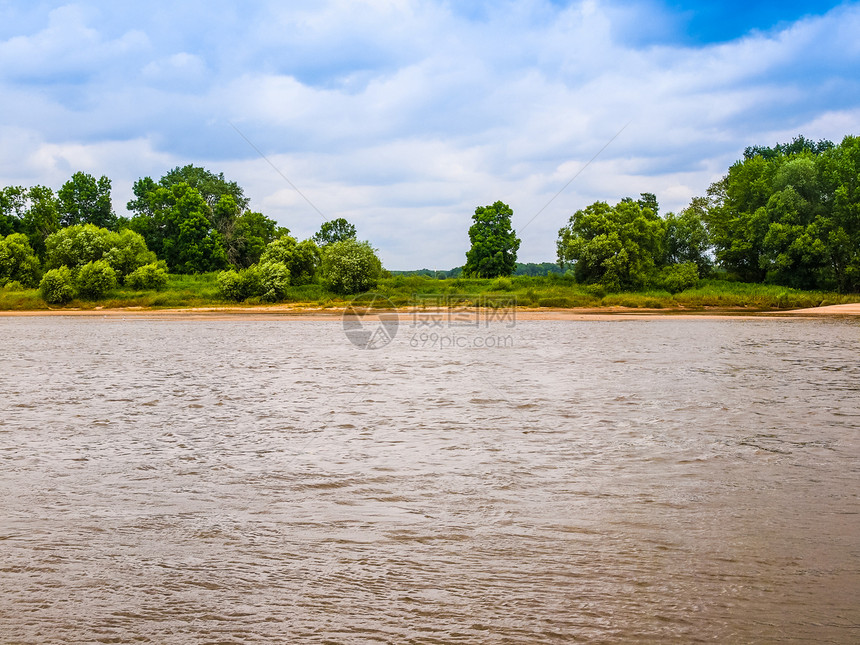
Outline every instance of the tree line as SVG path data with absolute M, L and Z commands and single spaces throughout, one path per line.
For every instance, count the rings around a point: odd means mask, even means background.
M 710 186 L 705 196 L 695 197 L 687 208 L 661 217 L 655 194 L 642 193 L 639 199 L 625 198 L 613 206 L 601 200 L 575 212 L 557 236 L 557 259 L 561 268 L 569 267 L 577 281 L 616 291 L 658 287 L 675 292 L 693 285 L 701 278 L 718 274 L 728 279 L 757 283 L 768 283 L 803 289 L 818 289 L 860 292 L 860 137 L 846 136 L 838 146 L 827 140 L 815 142 L 800 135 L 787 144 L 747 147 L 743 158 L 731 166 L 724 177 Z M 469 233 L 471 244 L 463 274 L 490 278 L 513 273 L 519 241 L 511 226 L 512 211 L 505 203 L 498 202 L 476 210 Z
M 183 274 L 219 271 L 218 283 L 224 298 L 238 300 L 255 297 L 267 300 L 282 299 L 286 287 L 321 282 L 337 293 L 353 293 L 373 286 L 382 272 L 381 261 L 369 243 L 356 240 L 356 227 L 341 218 L 325 222 L 310 240 L 297 241 L 288 230 L 259 212 L 252 211 L 241 186 L 203 168 L 189 165 L 172 169 L 157 181 L 147 176 L 135 182 L 127 217 L 116 216 L 110 199 L 111 180 L 77 172 L 56 193 L 46 186 L 0 188 L 0 286 L 39 287 L 46 302 L 65 303 L 74 297 L 99 298 L 120 284 L 133 289 L 161 289 L 167 282 L 169 272 Z
M 299 242 L 273 220 L 253 210 L 240 185 L 201 167 L 189 165 L 170 170 L 157 181 L 145 176 L 134 183 L 127 216 L 117 216 L 110 201 L 111 180 L 77 171 L 56 193 L 46 186 L 0 188 L 0 286 L 39 287 L 48 302 L 66 302 L 74 297 L 97 298 L 121 284 L 133 289 L 157 289 L 166 285 L 168 273 L 198 273 L 218 271 L 217 282 L 224 298 L 240 301 L 253 297 L 271 301 L 284 299 L 287 287 L 321 283 L 337 293 L 356 293 L 372 288 L 383 272 L 378 255 L 368 242 L 358 242 L 354 225 L 341 218 L 324 223 L 314 237 Z M 682 211 L 661 216 L 656 195 L 647 192 L 612 205 L 601 200 L 575 212 L 558 232 L 557 265 L 581 282 L 614 291 L 660 288 L 676 292 L 694 285 L 699 279 L 715 275 L 736 280 L 848 292 L 860 290 L 860 137 L 846 136 L 838 146 L 827 140 L 815 142 L 800 135 L 787 144 L 748 147 L 728 173 Z M 516 263 L 520 240 L 512 226 L 512 209 L 498 201 L 476 209 L 468 232 L 470 243 L 464 266 L 443 273 L 445 277 L 484 277 L 547 274 L 546 265 Z

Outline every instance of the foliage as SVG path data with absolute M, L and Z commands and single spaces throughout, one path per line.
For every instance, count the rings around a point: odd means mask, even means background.
M 165 288 L 168 282 L 168 275 L 164 263 L 158 263 L 155 262 L 138 267 L 127 275 L 124 280 L 124 284 L 130 288 L 141 290 L 161 290 Z
M 61 267 L 47 271 L 42 278 L 39 288 L 41 297 L 49 304 L 64 304 L 70 301 L 74 295 L 74 290 L 71 270 L 65 266 Z
M 707 276 L 712 271 L 712 260 L 710 256 L 710 241 L 708 233 L 703 221 L 703 212 L 707 202 L 701 198 L 694 198 L 690 206 L 678 214 L 668 213 L 665 219 L 666 231 L 664 264 L 679 264 L 692 263 L 696 265 L 700 276 Z
M 240 302 L 250 297 L 261 295 L 262 289 L 262 280 L 258 267 L 255 265 L 238 271 L 232 269 L 220 272 L 217 276 L 218 289 L 221 296 L 225 299 Z
M 118 285 L 117 272 L 104 260 L 97 260 L 86 264 L 80 268 L 75 279 L 76 293 L 81 297 L 93 300 L 101 298 Z
M 520 241 L 511 225 L 513 212 L 507 204 L 498 201 L 489 206 L 476 208 L 472 219 L 473 223 L 469 230 L 471 248 L 466 254 L 466 263 L 463 270 L 465 275 L 488 278 L 511 275 L 516 267 L 516 259 Z
M 664 251 L 665 224 L 651 208 L 627 198 L 613 207 L 604 202 L 596 202 L 571 216 L 568 225 L 560 229 L 557 245 L 559 265 L 573 264 L 577 281 L 589 284 L 598 284 L 610 290 L 617 290 L 641 288 L 653 273 Z
M 85 224 L 66 227 L 51 235 L 46 242 L 46 263 L 49 269 L 67 265 L 75 272 L 81 267 L 88 263 L 100 260 L 106 261 L 119 276 L 127 275 L 139 267 L 156 261 L 156 255 L 148 249 L 141 235 L 128 229 L 116 232 L 90 224 Z
M 693 262 L 685 262 L 687 263 L 674 264 L 664 267 L 660 271 L 654 285 L 658 288 L 663 289 L 673 294 L 686 290 L 695 286 L 699 280 L 699 267 Z
M 234 224 L 226 238 L 228 260 L 235 266 L 246 267 L 259 262 L 266 246 L 279 237 L 288 234 L 289 230 L 282 227 L 278 227 L 275 221 L 257 212 L 246 212 L 237 216 Z
M 178 184 L 184 184 L 198 192 L 210 208 L 214 209 L 216 205 L 223 197 L 230 197 L 232 202 L 239 211 L 243 211 L 248 208 L 249 199 L 245 197 L 243 189 L 235 182 L 226 180 L 223 173 L 216 174 L 203 168 L 189 164 L 182 167 L 176 167 L 166 173 L 159 181 L 160 187 L 169 188 Z
M 364 292 L 375 287 L 382 273 L 382 264 L 375 251 L 367 241 L 359 242 L 351 238 L 327 245 L 322 252 L 322 274 L 325 285 L 337 294 L 354 294 Z
M 107 232 L 105 235 L 108 247 L 103 259 L 116 271 L 119 276 L 127 276 L 139 268 L 156 262 L 156 255 L 148 249 L 144 240 L 140 234 L 128 229 L 124 229 L 118 232 Z
M 748 148 L 744 159 L 733 165 L 726 176 L 709 188 L 708 198 L 701 201 L 703 217 L 714 246 L 716 259 L 721 266 L 741 280 L 753 282 L 765 281 L 798 288 L 836 288 L 843 292 L 860 289 L 860 195 L 857 178 L 860 170 L 860 139 L 848 136 L 837 146 L 825 141 L 814 143 L 800 136 L 788 145 L 778 145 L 774 148 Z
M 330 244 L 356 238 L 356 227 L 343 218 L 337 218 L 324 222 L 321 226 L 320 230 L 313 236 L 312 240 L 320 247 L 324 247 Z
M 0 237 L 0 286 L 13 282 L 32 287 L 38 284 L 39 270 L 39 261 L 29 243 L 28 237 L 20 233 L 14 233 L 4 237 Z
M 296 285 L 309 284 L 315 281 L 321 262 L 321 252 L 313 240 L 306 240 L 299 243 L 292 237 L 288 235 L 283 235 L 268 244 L 262 254 L 260 259 L 261 263 L 270 262 L 277 262 L 285 264 L 289 270 L 292 284 Z
M 50 269 L 66 266 L 75 271 L 83 265 L 97 260 L 101 260 L 110 249 L 108 236 L 111 232 L 91 224 L 84 224 L 67 227 L 60 230 L 48 237 L 46 241 L 46 266 Z
M 269 262 L 263 262 L 258 265 L 258 269 L 261 287 L 259 295 L 264 301 L 271 302 L 281 301 L 286 297 L 290 283 L 291 274 L 289 269 L 284 263 L 271 261 Z
M 59 203 L 60 222 L 62 226 L 70 226 L 89 223 L 99 227 L 112 229 L 116 226 L 117 218 L 113 211 L 111 200 L 111 182 L 105 175 L 97 180 L 91 175 L 81 172 L 76 172 L 60 189 L 57 194 Z
M 221 234 L 214 229 L 210 220 L 211 209 L 198 190 L 184 183 L 173 184 L 168 187 L 158 187 L 148 177 L 135 183 L 134 190 L 139 199 L 129 202 L 129 208 L 136 210 L 138 214 L 131 220 L 130 227 L 143 236 L 148 247 L 161 259 L 165 260 L 171 271 L 182 273 L 198 273 L 220 269 L 227 265 L 227 258 Z
M 17 186 L 0 189 L 0 235 L 8 235 L 12 233 L 21 233 L 26 235 L 32 248 L 39 258 L 45 257 L 45 239 L 59 228 L 59 205 L 52 189 L 42 186 L 35 186 L 29 189 Z

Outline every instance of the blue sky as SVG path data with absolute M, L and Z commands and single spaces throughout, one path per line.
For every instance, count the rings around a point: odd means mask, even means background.
M 289 178 L 326 217 L 347 217 L 378 249 L 388 269 L 448 268 L 462 264 L 468 245 L 467 231 L 474 208 L 501 199 L 511 205 L 522 240 L 521 261 L 554 261 L 557 232 L 573 211 L 599 199 L 610 201 L 654 191 L 664 211 L 681 209 L 721 176 L 747 145 L 783 142 L 800 133 L 816 140 L 860 133 L 860 2 L 739 3 L 644 1 L 630 2 L 523 0 L 458 2 L 397 0 L 262 2 L 153 2 L 137 5 L 103 2 L 0 2 L 0 185 L 61 185 L 77 169 L 113 179 L 115 209 L 122 214 L 134 180 L 189 163 L 202 165 L 244 185 L 253 206 L 305 238 L 318 228 L 322 218 L 269 164 Z M 605 151 L 583 171 L 585 163 L 617 134 Z M 544 209 L 551 198 L 581 170 L 570 186 Z M 265 161 L 234 127 L 266 155 Z

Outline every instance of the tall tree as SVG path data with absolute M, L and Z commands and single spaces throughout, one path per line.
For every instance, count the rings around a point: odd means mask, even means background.
M 61 188 L 58 193 L 60 217 L 62 226 L 70 226 L 89 223 L 99 227 L 111 229 L 115 228 L 117 219 L 111 203 L 111 182 L 105 175 L 98 179 L 86 173 L 76 172 Z
M 511 220 L 514 211 L 506 204 L 498 201 L 491 205 L 477 208 L 472 218 L 473 223 L 468 232 L 472 248 L 466 253 L 466 263 L 464 267 L 464 273 L 469 276 L 487 278 L 511 275 L 516 268 L 517 252 L 521 242 L 512 227 Z
M 320 247 L 324 247 L 330 244 L 351 239 L 356 239 L 356 227 L 343 218 L 338 218 L 324 222 L 321 226 L 320 230 L 312 237 L 313 241 Z
M 615 290 L 640 288 L 650 279 L 664 253 L 665 223 L 648 207 L 643 208 L 641 204 L 627 197 L 614 207 L 604 202 L 596 202 L 572 215 L 567 225 L 560 230 L 557 245 L 559 265 L 573 264 L 575 276 L 579 282 L 600 284 L 607 288 Z

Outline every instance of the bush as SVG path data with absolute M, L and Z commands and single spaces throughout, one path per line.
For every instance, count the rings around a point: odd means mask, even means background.
M 258 264 L 258 271 L 261 287 L 261 291 L 260 295 L 264 301 L 271 302 L 279 301 L 285 299 L 290 283 L 290 272 L 285 264 L 278 262 L 266 262 Z
M 140 290 L 160 290 L 167 286 L 168 280 L 168 275 L 164 263 L 152 263 L 139 267 L 125 277 L 124 284 L 130 288 Z
M 75 281 L 78 295 L 84 298 L 95 300 L 102 297 L 117 286 L 117 277 L 116 272 L 105 260 L 97 260 L 99 261 L 90 262 L 81 267 L 78 273 Z
M 65 304 L 73 299 L 74 291 L 72 284 L 72 274 L 68 267 L 64 266 L 57 269 L 49 270 L 43 277 L 40 283 L 40 295 L 48 304 Z
M 655 286 L 666 290 L 674 294 L 696 286 L 699 280 L 699 269 L 696 263 L 691 262 L 672 265 L 663 268 L 660 272 Z
M 336 293 L 343 294 L 351 294 L 364 292 L 376 286 L 382 272 L 382 265 L 375 251 L 368 242 L 359 242 L 353 239 L 347 239 L 342 241 L 333 243 L 324 248 L 322 260 L 322 272 L 326 286 Z
M 0 287 L 10 281 L 15 281 L 30 287 L 38 285 L 39 262 L 26 236 L 22 234 L 11 234 L 4 238 L 0 235 Z
M 148 249 L 143 237 L 138 233 L 128 229 L 118 232 L 108 231 L 105 237 L 109 248 L 102 258 L 121 276 L 127 276 L 139 268 L 156 262 L 156 254 Z
M 315 280 L 321 261 L 319 247 L 311 240 L 307 240 L 297 243 L 295 239 L 287 234 L 269 243 L 260 258 L 260 265 L 273 262 L 280 263 L 286 266 L 290 274 L 290 283 L 294 285 L 310 284 Z
M 221 296 L 226 299 L 240 302 L 245 300 L 250 297 L 259 296 L 264 293 L 262 279 L 258 266 L 254 265 L 238 272 L 234 270 L 229 270 L 220 272 L 217 277 L 218 288 Z
M 23 284 L 17 280 L 8 282 L 4 285 L 3 289 L 8 292 L 14 292 L 26 290 Z
M 510 291 L 514 288 L 512 281 L 509 277 L 499 277 L 494 280 L 489 286 L 489 291 Z

